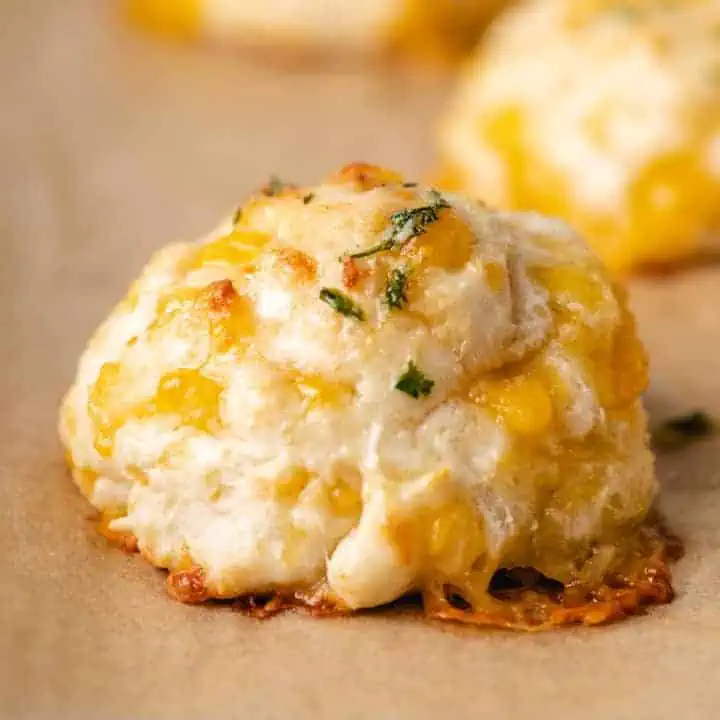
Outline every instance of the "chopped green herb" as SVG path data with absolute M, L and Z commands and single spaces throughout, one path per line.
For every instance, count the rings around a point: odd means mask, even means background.
M 243 211 L 243 207 L 241 206 L 236 209 L 236 210 L 233 215 L 232 222 L 233 227 L 237 225 L 240 221 L 242 217 Z
M 315 193 L 309 192 L 311 193 L 306 194 L 302 199 L 303 204 L 307 205 L 308 204 L 315 198 Z
M 262 192 L 267 196 L 277 196 L 289 185 L 281 180 L 275 175 L 271 175 L 271 176 L 266 186 L 264 187 Z
M 418 183 L 414 182 L 406 182 L 402 184 L 403 189 L 404 188 L 414 188 L 418 186 Z
M 668 419 L 652 432 L 652 443 L 656 450 L 676 450 L 692 443 L 709 437 L 717 433 L 720 429 L 716 421 L 702 411 L 698 411 Z
M 340 291 L 333 288 L 322 288 L 319 295 L 320 300 L 326 303 L 337 312 L 345 316 L 352 317 L 361 321 L 365 319 L 365 315 L 362 309 L 349 298 Z
M 430 379 L 411 361 L 410 361 L 406 370 L 396 383 L 395 388 L 417 399 L 421 396 L 428 396 L 431 392 L 434 385 L 434 381 Z
M 349 254 L 348 257 L 355 259 L 359 259 L 371 256 L 380 252 L 388 251 L 393 248 L 396 242 L 395 238 L 392 234 L 388 234 L 384 240 L 363 251 Z M 338 258 L 342 261 L 343 257 Z
M 389 308 L 394 309 L 400 309 L 408 303 L 407 288 L 410 272 L 410 268 L 406 265 L 394 268 L 390 274 L 385 290 L 385 299 Z
M 437 190 L 429 190 L 431 201 L 428 205 L 394 212 L 390 217 L 390 224 L 382 241 L 362 251 L 350 254 L 349 257 L 356 259 L 370 256 L 380 252 L 388 251 L 396 247 L 401 247 L 414 238 L 426 232 L 427 226 L 439 220 L 439 210 L 451 207 Z

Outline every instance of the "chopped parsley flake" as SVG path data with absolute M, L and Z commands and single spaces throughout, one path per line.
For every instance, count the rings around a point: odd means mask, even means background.
M 707 438 L 717 433 L 720 428 L 715 420 L 702 411 L 698 411 L 671 418 L 662 423 L 652 434 L 652 444 L 658 450 L 674 450 L 679 449 L 699 440 Z
M 435 383 L 430 379 L 411 361 L 410 361 L 406 370 L 397 381 L 395 388 L 407 394 L 416 399 L 420 398 L 420 396 L 429 396 Z
M 307 205 L 308 204 L 315 198 L 315 193 L 309 192 L 311 193 L 306 194 L 302 199 L 303 204 Z
M 236 209 L 236 210 L 233 215 L 232 222 L 233 227 L 237 225 L 240 221 L 242 217 L 243 211 L 243 207 L 241 206 Z
M 408 303 L 407 288 L 410 272 L 410 268 L 406 265 L 392 269 L 385 290 L 385 299 L 389 308 L 394 309 L 400 309 Z
M 390 224 L 382 241 L 364 250 L 348 255 L 355 259 L 362 258 L 403 246 L 412 239 L 426 232 L 428 226 L 439 219 L 439 210 L 451 207 L 437 190 L 432 190 L 428 192 L 432 201 L 428 205 L 394 212 L 390 217 Z
M 327 304 L 337 312 L 345 316 L 352 317 L 360 321 L 365 320 L 365 315 L 363 311 L 354 301 L 337 289 L 331 288 L 322 288 L 319 295 L 320 300 Z

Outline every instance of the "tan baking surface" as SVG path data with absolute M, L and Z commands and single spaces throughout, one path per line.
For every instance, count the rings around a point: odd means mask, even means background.
M 303 73 L 285 74 L 231 57 L 154 43 L 117 25 L 102 0 L 1 0 L 0 5 L 0 188 L 0 542 L 2 597 L 0 608 L 0 714 L 9 717 L 60 717 L 419 718 L 612 718 L 715 718 L 720 702 L 720 441 L 701 445 L 660 461 L 667 513 L 687 542 L 688 554 L 675 573 L 679 600 L 644 617 L 604 629 L 563 631 L 535 636 L 430 625 L 388 615 L 321 621 L 290 615 L 260 624 L 224 609 L 181 606 L 166 599 L 162 574 L 110 547 L 88 530 L 88 510 L 65 474 L 55 433 L 56 407 L 87 336 L 154 248 L 175 238 L 199 234 L 271 171 L 290 179 L 311 180 L 350 159 L 378 160 L 414 173 L 427 169 L 431 158 L 430 124 L 443 93 L 437 80 Z M 648 402 L 655 416 L 698 407 L 720 412 L 720 269 L 707 269 L 633 285 L 633 300 L 654 358 L 654 386 Z

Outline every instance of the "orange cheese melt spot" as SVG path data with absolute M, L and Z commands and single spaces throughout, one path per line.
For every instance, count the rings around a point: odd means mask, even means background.
M 214 350 L 218 352 L 226 352 L 234 348 L 244 346 L 247 339 L 254 333 L 255 325 L 252 306 L 248 298 L 237 294 L 230 279 L 212 283 L 204 288 L 183 288 L 161 299 L 158 304 L 157 317 L 152 327 L 157 330 L 174 326 L 177 332 L 182 332 L 178 325 L 187 324 L 187 333 L 191 335 L 206 332 L 213 338 Z
M 648 378 L 647 359 L 643 346 L 638 337 L 634 318 L 628 309 L 625 294 L 620 287 L 616 286 L 620 315 L 619 323 L 610 336 L 593 330 L 582 321 L 582 314 L 596 311 L 606 300 L 602 284 L 595 282 L 585 274 L 570 265 L 550 268 L 533 268 L 530 274 L 550 292 L 553 310 L 559 327 L 561 339 L 567 350 L 582 366 L 597 392 L 600 403 L 607 409 L 618 409 L 629 406 L 647 388 Z M 560 397 L 568 392 L 551 381 L 552 393 Z M 554 372 L 548 368 L 545 373 L 549 379 L 554 376 Z
M 292 468 L 277 481 L 273 488 L 273 494 L 275 499 L 292 504 L 296 503 L 300 496 L 314 476 L 307 468 L 299 466 Z
M 113 450 L 115 433 L 122 423 L 126 405 L 122 391 L 122 369 L 120 363 L 108 362 L 102 366 L 95 383 L 89 391 L 88 408 L 89 415 L 95 426 L 96 432 L 94 447 L 99 454 L 104 457 L 109 457 Z
M 546 379 L 527 373 L 504 378 L 484 379 L 471 388 L 470 397 L 475 403 L 491 411 L 512 432 L 524 437 L 540 437 L 552 423 L 554 411 L 551 394 Z
M 356 489 L 342 478 L 337 478 L 333 484 L 328 488 L 328 503 L 332 513 L 341 517 L 352 517 L 359 516 L 362 508 L 362 504 L 360 494 Z
M 482 526 L 478 515 L 469 503 L 458 501 L 443 508 L 431 521 L 428 535 L 427 550 L 434 573 L 439 573 L 449 578 L 458 576 L 468 571 L 484 549 L 484 535 Z
M 202 5 L 201 0 L 127 0 L 127 11 L 129 19 L 139 25 L 155 31 L 159 31 L 171 36 L 182 39 L 192 38 L 196 36 L 201 28 L 202 16 Z
M 465 222 L 453 211 L 441 210 L 438 220 L 428 225 L 425 232 L 414 237 L 403 249 L 403 254 L 409 255 L 420 269 L 438 268 L 450 271 L 460 270 L 465 266 L 471 257 L 476 240 L 474 234 Z
M 486 280 L 490 288 L 496 293 L 500 292 L 505 288 L 507 281 L 507 272 L 504 266 L 499 263 L 490 261 L 485 264 L 484 269 Z
M 87 496 L 92 494 L 96 480 L 99 476 L 98 473 L 90 468 L 75 468 L 73 471 L 73 476 L 77 484 L 83 493 Z
M 192 258 L 190 269 L 198 268 L 213 265 L 225 265 L 240 266 L 246 269 L 250 269 L 251 265 L 265 249 L 272 238 L 267 234 L 258 232 L 241 230 L 235 230 L 227 235 L 202 246 Z
M 180 415 L 183 425 L 188 425 L 204 431 L 211 431 L 219 422 L 219 400 L 222 390 L 221 385 L 197 370 L 187 369 L 180 369 L 164 375 L 159 382 L 157 390 L 148 410 L 155 413 Z
M 471 2 L 448 2 L 444 0 L 405 0 L 404 12 L 391 28 L 389 43 L 391 48 L 405 54 L 444 64 L 457 62 L 476 45 L 485 27 L 507 4 L 508 0 L 486 0 Z
M 418 562 L 421 574 L 426 580 L 459 578 L 470 570 L 485 548 L 485 538 L 482 520 L 470 502 L 464 498 L 457 497 L 432 507 L 425 508 L 412 515 L 392 518 L 385 529 L 386 535 L 395 548 L 402 563 Z
M 647 387 L 649 380 L 647 356 L 637 334 L 635 319 L 626 307 L 624 300 L 621 300 L 621 321 L 614 333 L 609 345 L 602 347 L 597 363 L 596 378 L 600 401 L 607 409 L 621 409 L 628 406 L 638 398 Z
M 646 166 L 633 183 L 629 191 L 628 206 L 630 225 L 628 236 L 624 242 L 626 247 L 631 248 L 642 259 L 654 259 L 667 261 L 684 256 L 693 251 L 702 233 L 720 227 L 720 177 L 713 176 L 701 159 L 702 147 L 693 150 L 679 151 L 660 156 Z M 616 263 L 623 263 L 626 258 L 619 256 Z M 622 246 L 617 249 L 618 254 L 622 252 Z
M 530 273 L 534 279 L 546 288 L 554 301 L 566 306 L 581 305 L 589 312 L 596 310 L 604 300 L 604 293 L 602 284 L 592 279 L 585 270 L 568 265 L 547 267 L 535 267 L 531 269 Z
M 359 162 L 349 163 L 337 173 L 330 177 L 329 182 L 336 184 L 346 184 L 354 186 L 359 191 L 366 191 L 386 185 L 398 185 L 404 182 L 404 178 L 400 173 L 382 167 Z
M 96 430 L 94 447 L 101 456 L 110 458 L 114 449 L 116 432 L 127 422 L 134 419 L 138 420 L 161 414 L 179 415 L 182 423 L 210 433 L 219 425 L 219 399 L 223 388 L 216 382 L 194 369 L 181 369 L 167 373 L 161 378 L 154 396 L 143 402 L 133 402 L 126 397 L 127 386 L 120 363 L 106 363 L 101 369 L 98 378 L 90 391 L 88 409 Z
M 528 137 L 528 122 L 525 112 L 519 107 L 511 105 L 499 109 L 483 118 L 480 130 L 502 161 L 506 175 L 507 189 L 507 204 L 514 209 L 531 209 L 540 213 L 568 218 L 568 204 L 567 199 L 570 195 L 564 178 L 560 172 L 552 168 L 533 152 Z
M 355 392 L 351 384 L 328 380 L 322 376 L 317 374 L 302 373 L 298 371 L 292 371 L 287 373 L 289 379 L 301 396 L 306 410 L 311 410 L 324 407 L 338 407 L 349 400 Z
M 201 308 L 206 304 L 210 325 L 210 330 L 217 351 L 224 352 L 234 348 L 244 346 L 255 330 L 255 320 L 252 305 L 247 297 L 239 295 L 234 289 L 230 281 L 226 280 L 211 284 L 200 297 L 200 304 Z

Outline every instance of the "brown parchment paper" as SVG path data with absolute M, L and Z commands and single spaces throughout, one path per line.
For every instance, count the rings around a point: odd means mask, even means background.
M 313 71 L 299 66 L 271 67 L 236 56 L 165 44 L 127 30 L 103 0 L 4 0 L 0 1 L 0 569 L 0 716 L 23 718 L 425 718 L 684 719 L 717 717 L 720 705 L 720 441 L 710 441 L 659 460 L 665 508 L 673 526 L 686 540 L 687 556 L 676 568 L 677 601 L 646 616 L 606 628 L 526 635 L 429 624 L 386 613 L 322 621 L 290 614 L 262 624 L 221 608 L 185 607 L 166 598 L 161 573 L 109 546 L 90 530 L 88 507 L 69 482 L 55 430 L 56 409 L 86 338 L 156 247 L 204 231 L 272 171 L 290 180 L 311 181 L 349 160 L 364 159 L 397 166 L 412 176 L 431 167 L 432 126 L 448 84 L 440 77 L 393 75 L 383 71 Z M 630 293 L 655 364 L 648 404 L 654 418 L 699 407 L 720 414 L 720 267 L 634 282 Z

